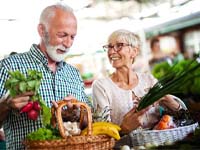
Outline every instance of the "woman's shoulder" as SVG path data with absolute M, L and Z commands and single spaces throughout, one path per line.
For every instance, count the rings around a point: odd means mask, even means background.
M 155 77 L 149 72 L 137 72 L 138 77 L 144 79 L 150 79 L 154 78 L 155 80 Z
M 108 77 L 102 77 L 104 78 L 99 78 L 94 80 L 93 83 L 93 85 L 100 85 L 104 86 L 108 84 L 110 84 L 110 78 Z
M 140 81 L 151 84 L 151 85 L 156 83 L 157 81 L 157 79 L 149 72 L 137 72 L 137 73 L 139 80 Z

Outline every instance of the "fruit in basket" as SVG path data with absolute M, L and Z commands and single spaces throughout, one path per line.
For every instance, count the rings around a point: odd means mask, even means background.
M 95 126 L 108 126 L 106 125 L 111 126 L 115 128 L 119 131 L 121 130 L 120 126 L 117 125 L 111 122 L 96 122 L 92 124 L 93 128 Z
M 154 128 L 156 130 L 161 130 L 168 129 L 176 127 L 175 126 L 173 122 L 172 116 L 168 115 L 163 115 L 161 119 L 158 123 Z
M 114 138 L 117 140 L 121 139 L 120 138 L 119 131 L 120 130 L 122 129 L 117 125 L 114 124 L 110 122 L 96 122 L 92 124 L 92 131 L 93 135 L 99 135 L 104 134 Z M 86 127 L 83 131 L 82 129 L 81 135 L 86 135 L 87 133 L 87 129 Z

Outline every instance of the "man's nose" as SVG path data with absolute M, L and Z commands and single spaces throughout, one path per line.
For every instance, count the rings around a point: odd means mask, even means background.
M 70 48 L 71 47 L 73 43 L 73 39 L 70 37 L 68 36 L 64 38 L 62 43 L 66 48 Z

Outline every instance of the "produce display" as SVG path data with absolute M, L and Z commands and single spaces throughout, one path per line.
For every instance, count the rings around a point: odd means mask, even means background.
M 188 109 L 189 110 L 181 110 L 178 112 L 173 112 L 167 111 L 163 112 L 161 119 L 152 129 L 146 130 L 144 129 L 138 130 L 126 136 L 122 137 L 116 144 L 118 149 L 135 149 L 133 150 L 140 149 L 184 149 L 184 142 L 186 142 L 185 146 L 189 149 L 198 149 L 200 145 L 196 143 L 199 139 L 196 132 L 200 129 L 196 129 L 198 125 L 197 115 L 192 110 Z M 199 58 L 194 58 L 196 59 L 184 60 L 179 62 L 172 65 L 172 66 L 166 62 L 158 64 L 153 68 L 152 72 L 154 76 L 158 79 L 158 81 L 141 100 L 141 101 L 137 109 L 139 111 L 149 106 L 167 94 L 178 95 L 176 96 L 182 95 L 200 95 L 199 89 L 200 73 L 200 67 Z M 198 96 L 197 97 L 198 101 L 200 100 Z M 164 146 L 158 146 L 162 144 Z M 189 132 L 190 134 L 187 136 Z M 190 139 L 193 138 L 194 140 Z
M 172 65 L 168 64 L 167 62 L 163 62 L 155 65 L 152 70 L 152 74 L 155 75 L 153 76 L 160 80 L 161 78 L 165 76 L 170 72 L 179 72 L 186 71 L 190 68 L 187 67 L 193 62 L 194 62 L 192 65 L 193 66 L 198 64 L 197 60 L 195 63 L 194 60 L 192 59 L 184 59 Z M 182 95 L 198 96 L 199 98 L 200 92 L 200 71 L 199 69 L 195 69 L 194 71 L 189 72 L 188 77 L 191 79 L 184 84 L 182 86 Z
M 198 128 L 198 124 L 194 119 L 189 110 L 183 110 L 183 109 L 177 112 L 166 110 L 163 113 L 160 120 L 158 121 L 152 129 L 137 129 L 127 135 L 123 136 L 120 140 L 116 142 L 115 149 L 116 150 L 126 150 L 155 149 L 164 149 L 165 145 L 166 146 L 166 150 L 170 145 L 173 150 L 172 144 L 173 145 L 179 142 L 183 144 L 184 143 L 179 141 L 183 140 L 188 139 L 189 136 L 191 138 L 191 135 L 197 135 Z M 194 137 L 198 140 L 200 138 Z M 194 140 L 190 139 L 190 142 Z
M 200 75 L 200 71 L 199 73 L 200 67 L 199 58 L 192 60 L 188 60 L 188 61 L 185 66 L 180 67 L 179 63 L 175 65 L 164 74 L 165 75 L 159 78 L 157 83 L 152 87 L 146 95 L 142 97 L 141 101 L 137 109 L 138 111 L 149 106 L 162 97 L 168 94 L 172 94 L 185 93 L 186 91 L 186 87 L 189 88 L 191 88 L 192 83 L 190 82 L 197 78 L 199 81 Z
M 52 116 L 50 125 L 43 128 L 40 128 L 36 131 L 28 134 L 27 138 L 24 142 L 27 149 L 38 149 L 47 148 L 51 150 L 58 149 L 80 150 L 89 148 L 102 147 L 102 145 L 106 149 L 113 148 L 115 140 L 119 140 L 120 138 L 119 132 L 121 129 L 119 126 L 110 122 L 99 121 L 97 122 L 93 122 L 91 111 L 90 107 L 86 104 L 78 101 L 74 99 L 75 100 L 71 100 L 71 103 L 80 105 L 80 119 L 78 122 L 64 121 L 62 111 L 66 111 L 68 102 L 63 100 L 57 101 L 58 107 L 52 106 L 51 110 Z M 87 127 L 83 129 L 81 128 L 84 119 L 83 114 L 88 114 L 84 117 L 87 117 Z
M 43 123 L 43 127 L 40 128 L 33 132 L 28 134 L 24 143 L 25 144 L 32 143 L 29 141 L 36 141 L 36 145 L 41 145 L 41 141 L 48 141 L 59 142 L 63 145 L 62 139 L 69 137 L 88 137 L 88 127 L 92 127 L 92 135 L 96 136 L 100 135 L 99 140 L 104 140 L 101 142 L 111 142 L 109 146 L 111 147 L 114 141 L 110 139 L 119 140 L 120 138 L 119 131 L 121 130 L 119 126 L 114 124 L 110 122 L 105 122 L 103 119 L 105 116 L 101 116 L 102 119 L 98 118 L 100 119 L 94 123 L 93 121 L 91 126 L 89 124 L 86 128 L 81 130 L 80 126 L 81 122 L 67 121 L 61 119 L 62 121 L 55 124 L 52 123 L 55 122 L 55 119 L 58 121 L 60 120 L 58 115 L 63 111 L 67 109 L 66 107 L 61 109 L 52 108 L 48 108 L 38 92 L 42 79 L 42 73 L 34 70 L 28 70 L 27 74 L 25 75 L 19 71 L 10 71 L 9 74 L 10 75 L 5 84 L 5 88 L 8 90 L 11 97 L 15 97 L 26 92 L 32 92 L 33 94 L 31 97 L 29 102 L 23 107 L 19 110 L 19 114 L 25 113 L 30 120 L 36 121 L 39 115 L 41 115 Z M 85 103 L 81 103 L 85 108 L 89 108 Z M 62 105 L 62 101 L 58 102 L 58 105 Z M 92 114 L 88 112 L 90 116 L 92 119 Z M 99 138 L 95 137 L 94 142 Z M 92 137 L 89 133 L 89 138 L 93 138 Z M 54 116 L 52 110 L 54 110 L 54 114 L 57 116 Z M 95 121 L 95 116 L 93 120 Z M 54 122 L 53 119 L 53 115 L 54 117 Z M 73 100 L 77 102 L 79 101 Z M 61 118 L 65 116 L 61 116 Z M 107 136 L 111 138 L 107 138 Z M 50 142 L 50 146 L 52 143 Z

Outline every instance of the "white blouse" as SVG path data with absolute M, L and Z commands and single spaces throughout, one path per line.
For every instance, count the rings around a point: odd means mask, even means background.
M 95 109 L 97 109 L 101 111 L 107 106 L 111 111 L 110 111 L 108 120 L 119 125 L 120 125 L 123 119 L 123 116 L 134 107 L 134 101 L 132 98 L 132 92 L 134 92 L 135 96 L 140 98 L 144 96 L 149 90 L 157 81 L 151 74 L 143 73 L 137 73 L 137 74 L 139 80 L 138 85 L 131 90 L 125 90 L 119 87 L 108 77 L 107 77 L 100 79 L 95 80 L 92 85 L 92 97 L 94 108 Z M 155 106 L 150 109 L 145 115 L 144 113 L 143 122 L 143 128 L 153 127 L 151 125 L 158 121 L 159 117 L 159 111 L 158 107 Z

